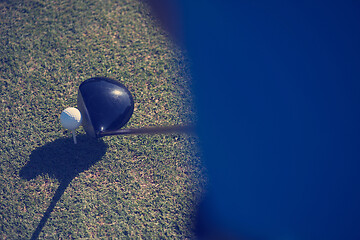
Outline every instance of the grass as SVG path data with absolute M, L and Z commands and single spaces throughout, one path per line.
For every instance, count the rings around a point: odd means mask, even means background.
M 108 76 L 124 83 L 134 95 L 135 111 L 126 128 L 187 123 L 196 121 L 191 95 L 191 85 L 188 62 L 183 51 L 174 44 L 153 18 L 147 5 L 141 2 L 128 0 L 117 1 L 107 0 L 57 0 L 53 1 L 37 0 L 0 1 L 0 109 L 0 239 L 28 239 L 37 237 L 47 239 L 193 239 L 194 217 L 195 210 L 204 190 L 205 177 L 195 136 L 173 135 L 106 137 L 98 141 L 87 138 L 82 128 L 78 132 L 78 146 L 73 145 L 70 133 L 61 128 L 58 116 L 65 107 L 76 106 L 77 89 L 82 81 L 95 76 Z

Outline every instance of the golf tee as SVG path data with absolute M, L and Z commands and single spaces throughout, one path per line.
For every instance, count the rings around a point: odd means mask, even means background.
M 77 144 L 77 142 L 75 130 L 72 130 L 73 140 L 74 140 L 74 144 Z

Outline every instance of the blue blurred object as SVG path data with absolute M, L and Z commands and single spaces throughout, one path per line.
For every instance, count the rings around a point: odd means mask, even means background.
M 360 1 L 204 1 L 178 0 L 176 4 L 181 28 L 181 37 L 191 59 L 194 89 L 199 116 L 198 132 L 201 140 L 205 163 L 208 170 L 210 189 L 199 215 L 199 234 L 204 240 L 210 236 L 221 239 L 222 232 L 236 238 L 263 239 L 360 239 L 360 95 Z

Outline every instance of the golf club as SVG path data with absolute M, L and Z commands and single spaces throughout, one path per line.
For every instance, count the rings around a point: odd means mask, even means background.
M 190 125 L 160 126 L 152 127 L 147 127 L 136 129 L 121 129 L 130 119 L 134 110 L 134 100 L 129 90 L 121 83 L 112 79 L 104 77 L 94 77 L 83 82 L 79 87 L 77 102 L 78 108 L 82 116 L 82 124 L 87 134 L 88 135 L 94 138 L 100 138 L 105 136 L 137 134 L 154 134 L 177 133 L 190 133 L 194 131 L 194 127 Z

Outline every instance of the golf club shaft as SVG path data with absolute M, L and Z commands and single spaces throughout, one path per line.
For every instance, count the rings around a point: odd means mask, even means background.
M 194 132 L 195 127 L 191 125 L 176 125 L 174 126 L 168 126 L 150 127 L 134 129 L 120 129 L 120 130 L 104 132 L 99 134 L 101 138 L 102 137 L 105 136 L 120 135 L 141 134 L 158 134 L 179 133 L 190 133 Z

